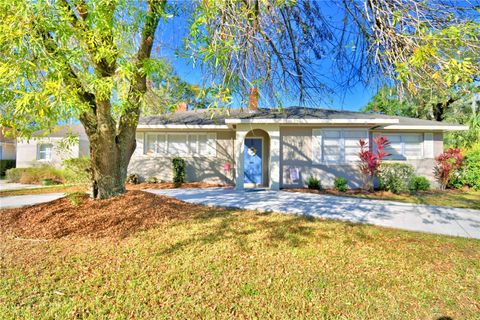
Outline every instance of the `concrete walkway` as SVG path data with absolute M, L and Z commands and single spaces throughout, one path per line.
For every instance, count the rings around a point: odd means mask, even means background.
M 55 200 L 63 197 L 65 195 L 62 193 L 50 193 L 48 194 L 38 194 L 28 195 L 14 196 L 0 197 L 0 209 L 15 208 L 32 205 L 43 203 Z
M 6 180 L 0 180 L 0 191 L 14 190 L 30 188 L 38 188 L 43 187 L 40 185 L 23 184 L 17 183 L 8 183 L 8 181 Z
M 144 190 L 156 194 L 171 196 L 187 202 L 212 206 L 237 208 L 267 212 L 273 212 L 304 215 L 321 218 L 338 219 L 408 230 L 480 239 L 480 210 L 454 208 L 425 205 L 420 205 L 388 201 L 321 195 L 295 192 L 275 191 L 241 192 L 224 188 L 209 188 L 207 189 L 182 189 Z

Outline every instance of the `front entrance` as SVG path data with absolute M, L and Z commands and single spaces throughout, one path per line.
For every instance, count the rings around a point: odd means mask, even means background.
M 259 137 L 257 138 L 245 138 L 244 159 L 244 183 L 248 186 L 254 187 L 263 185 L 263 139 Z

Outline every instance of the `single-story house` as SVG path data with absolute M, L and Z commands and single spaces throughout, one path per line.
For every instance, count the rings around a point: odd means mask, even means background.
M 433 180 L 434 157 L 443 151 L 443 132 L 469 129 L 464 126 L 410 118 L 325 109 L 298 107 L 280 109 L 234 109 L 185 111 L 140 118 L 136 135 L 137 147 L 131 159 L 128 170 L 145 178 L 153 176 L 168 181 L 172 178 L 171 158 L 179 156 L 186 160 L 187 180 L 232 184 L 238 189 L 261 187 L 275 189 L 303 186 L 310 175 L 319 178 L 324 186 L 332 186 L 335 177 L 346 177 L 350 187 L 360 187 L 362 182 L 358 167 L 359 139 L 366 139 L 372 146 L 373 136 L 386 136 L 390 142 L 388 161 L 400 161 L 412 164 L 418 174 Z M 20 144 L 17 158 L 21 164 L 35 156 L 41 161 L 44 151 L 38 144 L 25 152 L 26 146 Z M 84 150 L 85 145 L 78 150 Z
M 16 151 L 16 140 L 7 134 L 12 132 L 8 128 L 0 127 L 0 176 L 3 176 L 8 169 L 15 167 Z
M 61 166 L 61 162 L 66 159 L 80 157 L 89 155 L 89 145 L 88 138 L 82 125 L 78 124 L 67 125 L 59 125 L 50 133 L 46 136 L 44 132 L 36 132 L 31 140 L 17 139 L 17 146 L 16 155 L 18 168 L 42 165 L 50 165 L 58 167 Z
M 0 127 L 0 160 L 15 160 L 16 158 L 16 142 L 14 138 L 8 137 L 6 135 L 8 129 Z

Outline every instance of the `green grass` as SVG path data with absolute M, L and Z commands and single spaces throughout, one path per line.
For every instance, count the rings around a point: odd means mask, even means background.
M 196 319 L 201 318 L 283 318 L 358 319 L 436 319 L 444 315 L 457 319 L 478 319 L 480 312 L 480 241 L 476 240 L 418 233 L 332 221 L 312 220 L 294 216 L 237 211 L 217 210 L 205 215 L 192 214 L 192 219 L 166 222 L 158 227 L 121 239 L 91 239 L 85 238 L 36 241 L 0 237 L 0 318 L 57 319 L 78 317 L 95 319 L 158 318 Z
M 58 184 L 60 185 L 41 186 L 29 188 L 24 188 L 12 190 L 4 190 L 0 191 L 0 197 L 14 196 L 23 195 L 37 194 L 52 193 L 60 193 L 80 191 L 85 191 L 88 189 L 88 185 L 75 184 Z
M 470 190 L 448 190 L 441 192 L 442 191 L 420 193 L 418 194 L 401 194 L 397 195 L 392 193 L 385 193 L 381 196 L 364 194 L 354 195 L 363 198 L 398 201 L 411 203 L 424 204 L 462 208 L 480 209 L 480 191 Z

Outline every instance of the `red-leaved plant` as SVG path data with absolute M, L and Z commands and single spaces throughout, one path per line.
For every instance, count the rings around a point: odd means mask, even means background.
M 444 190 L 453 176 L 461 167 L 463 163 L 464 157 L 461 152 L 460 148 L 449 148 L 435 158 L 436 162 L 436 166 L 434 168 L 434 173 L 435 177 L 439 183 L 441 189 Z
M 385 152 L 386 147 L 388 147 L 389 143 L 388 139 L 382 136 L 378 136 L 373 139 L 373 141 L 376 146 L 376 152 L 374 152 L 368 147 L 368 142 L 363 139 L 359 140 L 360 147 L 360 151 L 359 155 L 360 161 L 359 167 L 363 175 L 364 180 L 364 184 L 363 188 L 366 190 L 373 191 L 373 180 L 379 169 L 382 159 L 387 156 L 392 154 Z

